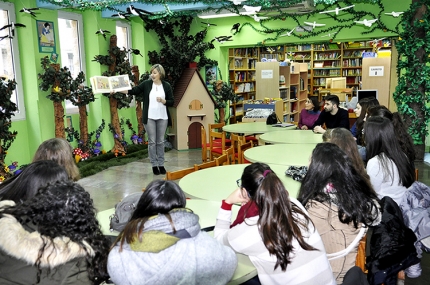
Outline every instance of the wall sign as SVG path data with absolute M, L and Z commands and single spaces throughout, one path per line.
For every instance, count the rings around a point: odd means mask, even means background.
M 370 66 L 369 69 L 369 76 L 384 76 L 384 66 Z
M 261 70 L 261 78 L 264 79 L 272 79 L 273 77 L 273 70 Z

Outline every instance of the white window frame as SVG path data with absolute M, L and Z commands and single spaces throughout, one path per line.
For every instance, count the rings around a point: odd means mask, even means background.
M 80 57 L 81 69 L 86 75 L 86 65 L 85 58 L 86 60 L 84 44 L 83 23 L 83 18 L 81 14 L 74 13 L 61 11 L 58 11 L 58 19 L 67 19 L 74 20 L 78 22 L 78 29 L 79 47 Z M 77 106 L 72 105 L 71 101 L 65 100 L 65 111 L 66 115 L 78 114 L 79 110 Z M 64 66 L 64 63 L 68 60 L 65 58 L 61 58 L 61 66 Z M 61 44 L 57 46 L 61 49 Z M 59 27 L 58 22 L 57 23 L 57 27 Z M 60 31 L 58 28 L 58 34 Z M 87 110 L 88 112 L 88 105 Z
M 15 33 L 15 37 L 11 38 L 12 46 L 12 50 L 14 73 L 14 78 L 17 84 L 15 90 L 17 93 L 17 104 L 18 110 L 15 114 L 11 119 L 12 121 L 25 120 L 26 118 L 25 105 L 23 87 L 23 81 L 21 76 L 20 61 L 20 57 L 18 45 L 18 37 Z M 8 11 L 9 18 L 9 22 L 13 22 L 16 23 L 15 7 L 13 3 L 7 2 L 0 2 L 0 9 Z M 8 38 L 4 40 L 9 40 Z M 12 79 L 11 77 L 7 79 Z
M 131 26 L 129 23 L 122 21 L 116 21 L 116 27 L 120 27 L 128 29 L 127 30 L 127 37 L 128 47 L 131 48 L 132 48 L 132 43 L 131 30 Z M 133 65 L 133 58 L 129 51 L 128 56 L 130 64 L 131 65 Z M 116 29 L 115 32 L 116 34 Z M 121 48 L 123 47 L 118 47 Z

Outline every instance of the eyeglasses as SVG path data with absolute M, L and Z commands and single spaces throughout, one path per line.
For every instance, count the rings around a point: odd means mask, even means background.
M 238 187 L 241 188 L 242 188 L 241 179 L 237 179 L 236 182 Z

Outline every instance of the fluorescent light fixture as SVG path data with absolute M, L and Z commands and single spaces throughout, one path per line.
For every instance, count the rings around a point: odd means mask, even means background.
M 248 12 L 246 10 L 242 9 L 239 10 L 239 13 L 234 13 L 228 10 L 224 9 L 223 9 L 218 12 L 217 14 L 215 11 L 211 11 L 207 12 L 197 15 L 199 18 L 204 19 L 216 18 L 231 17 L 243 15 L 252 15 L 256 13 L 252 11 Z

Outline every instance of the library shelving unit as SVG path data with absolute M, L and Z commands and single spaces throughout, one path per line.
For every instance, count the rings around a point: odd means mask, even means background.
M 312 56 L 313 60 L 312 61 L 313 64 L 312 69 L 313 86 L 313 90 L 320 88 L 325 88 L 326 84 L 326 78 L 333 77 L 341 77 L 341 66 L 342 61 L 341 46 L 335 43 L 331 43 L 329 44 L 314 44 L 313 47 L 314 48 Z
M 346 82 L 347 88 L 353 88 L 358 89 L 362 80 L 362 68 L 363 62 L 362 55 L 363 51 L 372 51 L 372 46 L 360 46 L 360 43 L 343 43 L 342 71 L 342 77 L 346 77 Z
M 234 48 L 229 50 L 229 82 L 238 97 L 237 102 L 230 102 L 230 123 L 236 123 L 243 115 L 243 101 L 250 99 L 255 95 L 255 67 L 258 60 L 258 48 Z
M 284 45 L 277 45 L 279 46 L 265 47 L 260 47 L 259 52 L 259 61 L 262 61 L 263 57 L 264 58 L 267 60 L 276 59 L 278 62 L 283 61 L 285 60 L 285 56 Z
M 298 63 L 306 63 L 307 78 L 306 79 L 306 85 L 311 86 L 311 79 L 312 53 L 312 49 L 313 49 L 311 44 L 307 44 L 305 45 L 289 45 L 285 47 L 286 54 L 285 56 L 291 61 Z M 310 92 L 310 90 L 307 91 Z

